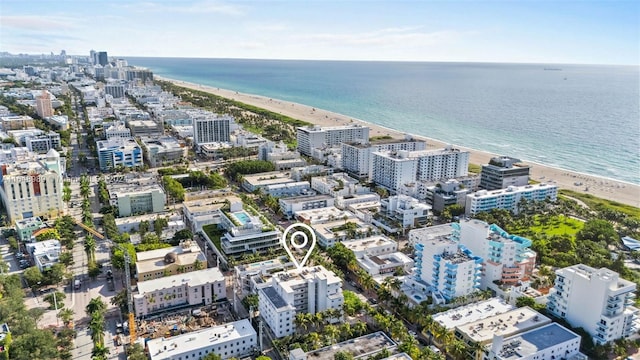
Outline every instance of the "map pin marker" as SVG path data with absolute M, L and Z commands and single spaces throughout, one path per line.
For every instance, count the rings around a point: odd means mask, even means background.
M 292 261 L 298 269 L 302 269 L 310 256 L 316 244 L 316 236 L 314 230 L 308 225 L 301 223 L 294 223 L 286 228 L 282 236 L 281 241 L 282 245 Z M 294 251 L 296 252 L 303 251 L 307 252 L 300 263 L 294 255 Z M 311 236 L 311 241 L 307 232 L 298 229 L 301 228 L 308 231 Z M 296 230 L 289 236 L 290 241 L 287 241 L 288 235 L 292 230 Z M 308 249 L 304 249 L 308 246 Z

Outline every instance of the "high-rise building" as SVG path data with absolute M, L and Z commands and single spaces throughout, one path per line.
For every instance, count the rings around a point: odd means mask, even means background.
M 510 186 L 523 186 L 528 184 L 530 167 L 528 165 L 520 164 L 521 160 L 508 157 L 495 157 L 490 160 L 489 164 L 482 165 L 480 184 L 480 188 L 488 190 L 494 190 L 506 188 Z
M 623 337 L 628 337 L 636 333 L 638 328 L 637 319 L 638 309 L 632 306 L 635 297 L 636 283 L 620 278 L 618 273 L 606 268 L 596 269 L 582 264 L 578 264 L 557 270 L 555 284 L 549 294 L 547 308 L 550 313 L 565 320 L 574 328 L 582 328 L 590 334 L 595 344 L 604 344 Z
M 536 253 L 529 249 L 533 241 L 516 235 L 509 234 L 494 224 L 490 225 L 480 220 L 462 220 L 458 223 L 453 223 L 453 239 L 463 245 L 476 255 L 483 259 L 482 289 L 486 289 L 490 284 L 496 281 L 504 285 L 514 285 L 529 279 L 535 266 Z
M 381 151 L 372 153 L 372 163 L 371 178 L 375 183 L 392 191 L 400 191 L 406 186 L 411 186 L 417 181 L 433 181 L 460 177 L 468 175 L 469 152 L 449 147 L 439 150 L 407 151 Z
M 228 115 L 221 116 L 207 116 L 193 119 L 194 143 L 198 148 L 200 145 L 220 142 L 230 142 L 230 124 L 234 121 L 232 116 Z
M 90 54 L 89 59 L 91 65 L 96 65 L 98 63 L 97 60 L 97 53 L 94 49 L 90 50 Z
M 16 164 L 7 164 L 1 165 L 0 186 L 0 194 L 9 218 L 11 222 L 22 219 L 40 216 L 46 216 L 51 217 L 56 216 L 63 210 L 62 193 L 62 177 L 64 168 L 59 155 L 55 150 L 51 149 L 45 156 L 37 160 L 24 162 Z
M 358 125 L 345 125 L 347 126 L 323 127 L 319 126 L 309 127 L 297 127 L 297 148 L 300 153 L 308 156 L 312 155 L 314 149 L 333 147 L 338 146 L 342 143 L 361 142 L 369 142 L 369 128 Z
M 270 282 L 263 285 L 258 289 L 260 314 L 277 338 L 289 335 L 295 332 L 294 318 L 297 313 L 306 313 L 313 314 L 331 309 L 341 310 L 344 302 L 342 291 L 342 280 L 331 271 L 321 266 L 314 266 L 286 271 L 274 274 Z M 338 322 L 340 318 L 334 318 L 329 321 Z
M 36 98 L 36 109 L 38 116 L 44 119 L 45 118 L 53 116 L 54 113 L 53 110 L 51 98 L 51 94 L 47 91 L 43 90 L 41 95 Z
M 505 189 L 489 191 L 485 190 L 481 190 L 467 195 L 465 203 L 465 213 L 469 216 L 473 216 L 480 212 L 487 211 L 494 209 L 505 209 L 518 214 L 518 205 L 521 199 L 525 199 L 531 201 L 543 201 L 547 200 L 554 201 L 557 199 L 557 186 L 553 184 L 541 183 L 532 185 L 518 186 L 510 186 Z
M 102 52 L 98 52 L 96 56 L 97 58 L 97 64 L 98 64 L 104 67 L 105 66 L 109 63 L 108 58 L 107 52 L 105 51 L 100 51 Z
M 371 153 L 378 151 L 417 151 L 426 149 L 426 142 L 420 140 L 416 140 L 408 136 L 404 140 L 396 139 L 389 139 L 372 141 L 369 143 L 356 142 L 346 143 L 342 143 L 342 155 L 341 159 L 342 163 L 342 168 L 351 175 L 360 179 L 367 179 L 370 177 L 372 164 Z
M 431 286 L 434 300 L 438 303 L 451 300 L 456 297 L 465 296 L 477 291 L 481 285 L 482 258 L 476 255 L 453 239 L 451 233 L 437 236 L 419 236 L 423 234 L 428 235 L 420 230 L 410 230 L 410 235 L 415 241 L 414 247 L 415 251 L 416 277 Z
M 125 97 L 125 89 L 124 85 L 120 84 L 106 84 L 105 87 L 105 94 L 111 95 L 115 98 L 121 98 Z

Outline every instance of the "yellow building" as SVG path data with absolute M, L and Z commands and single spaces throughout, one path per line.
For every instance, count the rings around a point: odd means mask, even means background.
M 206 257 L 195 242 L 185 241 L 179 246 L 154 250 L 137 253 L 136 270 L 136 274 L 138 281 L 146 281 L 161 278 L 167 276 L 190 272 L 207 268 L 207 262 Z

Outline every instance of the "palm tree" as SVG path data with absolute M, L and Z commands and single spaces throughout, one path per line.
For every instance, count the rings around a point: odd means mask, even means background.
M 367 331 L 367 324 L 364 322 L 357 322 L 353 325 L 352 329 L 353 333 L 358 334 L 356 335 L 360 336 L 364 335 Z
M 104 318 L 101 313 L 93 313 L 89 324 L 89 328 L 91 332 L 91 338 L 95 345 L 102 344 L 104 343 Z
M 307 337 L 309 341 L 312 345 L 314 350 L 319 348 L 322 345 L 320 335 L 316 332 L 312 332 L 308 334 Z
M 106 309 L 106 304 L 99 298 L 92 298 L 86 307 L 86 313 L 91 316 L 92 314 L 97 312 L 102 314 Z
M 298 313 L 295 315 L 294 322 L 295 325 L 299 330 L 302 326 L 307 331 L 308 327 L 310 320 L 308 317 L 306 313 Z
M 462 341 L 453 337 L 450 341 L 446 346 L 447 353 L 450 353 L 455 360 L 464 360 L 467 356 L 467 352 L 468 350 L 466 344 Z
M 92 355 L 92 360 L 106 360 L 107 356 L 110 352 L 108 348 L 102 344 L 95 344 L 92 350 L 91 357 Z
M 73 318 L 74 312 L 72 309 L 67 308 L 63 308 L 58 312 L 58 317 L 62 320 L 64 325 L 69 325 L 69 324 Z
M 329 324 L 324 327 L 323 332 L 330 344 L 334 344 L 337 338 L 339 337 L 340 333 L 339 329 L 334 325 Z
M 349 322 L 344 322 L 340 327 L 340 332 L 343 340 L 344 339 L 350 339 L 352 336 L 354 332 Z
M 475 356 L 473 357 L 477 359 L 480 358 L 480 360 L 483 356 L 483 353 L 485 349 L 484 345 L 483 345 L 479 342 L 472 342 L 468 347 L 469 352 Z

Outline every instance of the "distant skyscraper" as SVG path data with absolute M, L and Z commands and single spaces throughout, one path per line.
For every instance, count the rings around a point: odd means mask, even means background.
M 43 90 L 41 95 L 36 98 L 36 109 L 37 113 L 41 118 L 45 118 L 53 116 L 53 111 L 51 99 L 51 95 L 45 90 Z
M 92 65 L 95 65 L 97 62 L 97 54 L 95 50 L 91 50 L 89 60 Z
M 97 63 L 101 65 L 102 66 L 106 66 L 108 63 L 108 57 L 107 52 L 102 51 L 97 53 Z

